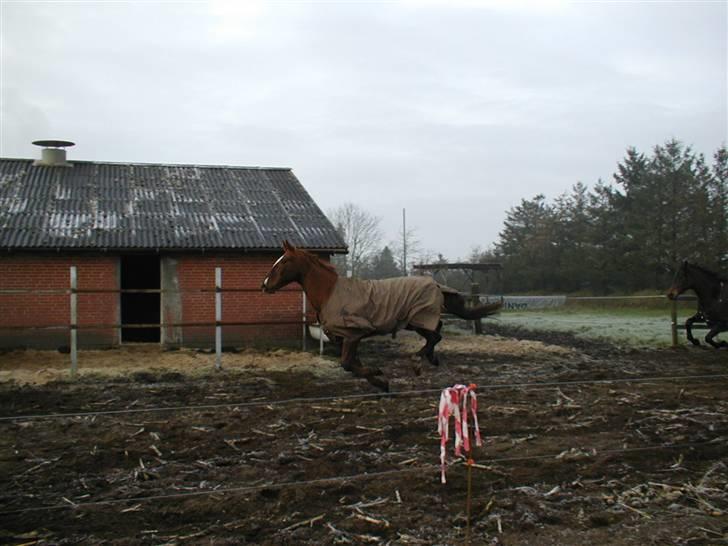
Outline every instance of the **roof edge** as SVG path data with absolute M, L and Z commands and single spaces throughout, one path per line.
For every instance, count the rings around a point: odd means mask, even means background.
M 166 167 L 185 167 L 208 168 L 239 169 L 258 170 L 281 171 L 292 171 L 292 167 L 247 166 L 241 165 L 211 164 L 177 163 L 162 163 L 140 162 L 123 162 L 101 161 L 88 160 L 70 159 L 67 163 L 92 164 L 96 165 L 143 166 Z M 0 157 L 0 161 L 21 161 L 34 162 L 36 159 L 22 158 Z
M 281 247 L 243 247 L 239 248 L 221 247 L 196 247 L 162 248 L 124 247 L 13 247 L 5 247 L 0 250 L 0 257 L 14 252 L 35 253 L 54 253 L 65 252 L 88 253 L 114 253 L 118 252 L 131 253 L 152 253 L 157 254 L 165 252 L 171 252 L 198 253 L 203 254 L 213 252 L 248 254 L 258 252 L 281 252 Z M 323 252 L 335 254 L 348 254 L 348 249 L 332 247 L 311 247 L 301 246 L 302 249 L 312 252 Z

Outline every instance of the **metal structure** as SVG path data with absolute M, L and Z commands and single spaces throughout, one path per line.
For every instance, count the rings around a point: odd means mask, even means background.
M 472 304 L 478 304 L 481 290 L 480 284 L 476 282 L 475 275 L 476 272 L 486 273 L 495 272 L 497 277 L 496 284 L 499 286 L 492 290 L 490 286 L 485 289 L 490 292 L 500 292 L 502 264 L 494 262 L 488 263 L 450 263 L 418 264 L 413 266 L 414 270 L 420 274 L 426 272 L 430 272 L 435 279 L 439 272 L 456 270 L 464 272 L 468 277 L 470 281 L 470 296 Z M 480 320 L 472 321 L 474 333 L 478 334 L 482 334 L 482 324 Z
M 72 166 L 67 162 L 66 152 L 65 148 L 75 146 L 74 142 L 62 140 L 38 140 L 31 143 L 44 148 L 41 153 L 41 159 L 34 161 L 33 166 L 56 166 L 68 167 Z

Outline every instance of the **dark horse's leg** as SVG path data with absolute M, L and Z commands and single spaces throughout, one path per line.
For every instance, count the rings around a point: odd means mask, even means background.
M 369 383 L 386 392 L 389 392 L 389 385 L 387 380 L 381 377 L 382 371 L 377 368 L 368 368 L 363 366 L 357 355 L 357 348 L 361 338 L 354 338 L 352 339 L 344 339 L 342 349 L 341 362 L 342 368 L 353 373 L 355 376 L 366 378 Z
M 700 344 L 699 340 L 695 339 L 692 334 L 692 327 L 693 323 L 697 322 L 701 322 L 705 321 L 705 320 L 701 312 L 697 312 L 696 314 L 688 318 L 685 323 L 686 335 L 687 339 L 695 346 L 699 346 Z
M 421 372 L 421 362 L 422 358 L 426 358 L 433 366 L 439 366 L 439 359 L 435 353 L 435 346 L 441 341 L 442 337 L 440 333 L 442 326 L 442 322 L 440 321 L 435 331 L 428 330 L 423 328 L 415 328 L 415 331 L 420 335 L 425 338 L 426 342 L 424 346 L 418 351 L 417 356 L 420 357 L 420 361 L 415 365 L 414 371 L 418 376 Z
M 710 324 L 711 328 L 709 332 L 705 337 L 705 341 L 715 348 L 719 348 L 728 347 L 728 342 L 724 341 L 718 342 L 714 341 L 715 336 L 722 331 L 728 330 L 728 325 L 722 322 L 717 322 Z

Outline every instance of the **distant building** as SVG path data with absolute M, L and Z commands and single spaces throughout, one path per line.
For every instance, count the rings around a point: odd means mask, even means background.
M 184 326 L 191 323 L 214 323 L 214 293 L 199 289 L 214 289 L 214 268 L 223 267 L 223 287 L 250 290 L 223 294 L 223 322 L 258 322 L 295 321 L 301 319 L 302 292 L 297 284 L 273 295 L 261 294 L 259 285 L 280 252 L 283 239 L 326 257 L 346 251 L 346 244 L 289 168 L 110 163 L 81 161 L 66 162 L 61 141 L 44 141 L 43 160 L 0 158 L 0 347 L 56 347 L 68 345 L 68 329 L 17 330 L 6 327 L 34 327 L 69 324 L 70 307 L 68 294 L 31 294 L 27 289 L 53 291 L 69 288 L 69 266 L 78 266 L 78 290 L 163 289 L 163 293 L 79 293 L 78 298 L 79 326 L 119 324 L 183 324 L 169 327 L 79 329 L 79 346 L 111 346 L 129 342 L 157 342 L 173 346 L 209 346 L 214 338 L 214 327 Z M 261 341 L 288 341 L 301 338 L 300 324 L 224 327 L 223 344 L 238 346 Z

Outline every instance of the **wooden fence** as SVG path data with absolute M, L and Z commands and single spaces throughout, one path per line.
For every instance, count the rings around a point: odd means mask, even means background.
M 247 288 L 222 288 L 222 268 L 215 267 L 215 289 L 204 288 L 179 290 L 163 289 L 79 289 L 77 285 L 78 281 L 77 266 L 70 266 L 70 285 L 68 289 L 12 289 L 0 290 L 0 294 L 68 294 L 70 298 L 70 315 L 68 324 L 39 326 L 3 326 L 2 330 L 23 330 L 68 329 L 70 340 L 71 376 L 75 375 L 78 368 L 78 331 L 83 329 L 160 328 L 187 327 L 215 327 L 215 369 L 221 369 L 222 340 L 222 328 L 226 326 L 246 326 L 289 325 L 300 324 L 302 328 L 301 335 L 301 344 L 304 352 L 307 348 L 308 327 L 311 323 L 307 316 L 307 304 L 305 292 L 301 291 L 302 297 L 301 319 L 292 321 L 222 321 L 223 292 L 259 292 L 259 289 Z M 78 316 L 78 294 L 105 293 L 130 294 L 151 293 L 157 294 L 170 293 L 190 293 L 214 293 L 215 307 L 215 322 L 195 322 L 134 324 L 89 324 L 79 325 Z M 691 296 L 682 296 L 671 302 L 670 313 L 670 324 L 673 348 L 678 346 L 678 332 L 686 328 L 684 324 L 678 323 L 678 301 L 688 301 L 697 299 Z M 566 301 L 594 301 L 657 298 L 664 298 L 664 296 L 605 296 L 603 297 L 566 297 Z M 477 288 L 473 291 L 463 294 L 474 304 L 480 301 L 480 297 L 494 298 L 476 293 Z M 473 332 L 477 334 L 482 332 L 480 320 L 472 321 Z M 708 329 L 706 324 L 693 324 L 692 329 Z M 319 352 L 323 353 L 323 335 L 319 335 Z

